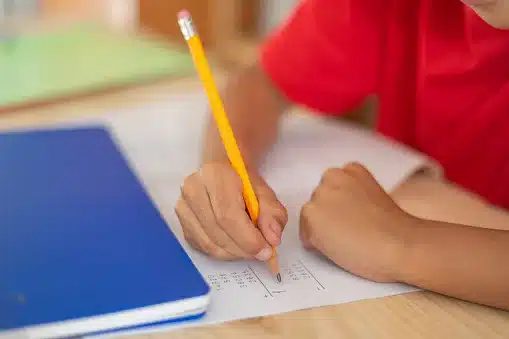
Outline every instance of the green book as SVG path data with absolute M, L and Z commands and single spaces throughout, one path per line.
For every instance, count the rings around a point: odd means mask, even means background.
M 13 106 L 48 100 L 130 84 L 134 84 L 167 76 L 182 76 L 190 73 L 194 67 L 191 55 L 185 49 L 157 40 L 120 34 L 91 25 L 77 25 L 69 27 L 62 27 L 57 31 L 0 39 L 0 107 Z

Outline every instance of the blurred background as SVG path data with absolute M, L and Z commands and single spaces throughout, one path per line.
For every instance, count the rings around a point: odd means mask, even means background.
M 255 57 L 257 47 L 268 32 L 288 16 L 298 0 L 0 0 L 0 109 L 51 100 L 71 95 L 142 83 L 154 79 L 184 76 L 193 71 L 192 62 L 177 24 L 176 15 L 182 9 L 187 8 L 192 15 L 212 64 L 228 71 L 250 62 Z

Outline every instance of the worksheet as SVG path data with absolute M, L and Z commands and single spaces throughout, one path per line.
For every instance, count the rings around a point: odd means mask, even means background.
M 289 222 L 284 232 L 282 243 L 278 248 L 278 256 L 282 279 L 280 284 L 264 264 L 257 261 L 222 262 L 211 259 L 193 249 L 185 243 L 176 217 L 169 207 L 177 198 L 170 188 L 165 192 L 164 184 L 154 191 L 154 200 L 159 201 L 165 212 L 174 232 L 178 235 L 196 265 L 212 288 L 211 303 L 206 316 L 202 319 L 188 323 L 154 328 L 147 331 L 169 330 L 184 327 L 228 322 L 234 320 L 277 314 L 314 307 L 338 304 L 365 299 L 381 297 L 412 291 L 416 288 L 399 284 L 379 284 L 353 275 L 339 268 L 328 259 L 316 253 L 305 250 L 301 245 L 298 234 L 298 221 L 300 209 L 305 199 L 303 194 L 280 195 L 280 199 L 287 207 L 289 214 Z
M 222 262 L 211 259 L 189 247 L 184 240 L 177 217 L 174 212 L 174 205 L 180 194 L 180 187 L 185 177 L 198 169 L 202 131 L 208 114 L 206 98 L 200 94 L 190 94 L 186 96 L 170 97 L 167 101 L 125 111 L 108 114 L 99 120 L 110 126 L 133 167 L 146 186 L 149 193 L 162 212 L 172 230 L 179 238 L 194 262 L 212 288 L 212 301 L 205 317 L 197 321 L 130 332 L 128 334 L 151 331 L 165 331 L 186 326 L 197 326 L 288 312 L 296 310 L 381 297 L 413 291 L 414 287 L 398 284 L 382 284 L 369 281 L 343 271 L 326 258 L 302 248 L 298 234 L 300 209 L 310 196 L 325 170 L 329 167 L 341 166 L 350 161 L 359 161 L 368 167 L 386 190 L 391 190 L 413 172 L 423 167 L 436 168 L 430 161 L 422 156 L 346 123 L 332 123 L 310 115 L 292 114 L 285 118 L 277 144 L 265 161 L 262 173 L 288 210 L 289 221 L 278 249 L 282 278 L 281 284 L 269 272 L 265 264 L 255 261 Z

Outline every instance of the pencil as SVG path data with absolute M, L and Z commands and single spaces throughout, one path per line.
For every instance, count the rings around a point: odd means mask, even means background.
M 183 10 L 178 13 L 178 24 L 193 58 L 195 65 L 205 89 L 210 103 L 212 112 L 222 140 L 228 158 L 234 169 L 239 176 L 243 186 L 243 196 L 249 216 L 253 223 L 257 225 L 259 213 L 259 204 L 251 183 L 245 164 L 228 119 L 221 99 L 204 52 L 202 43 L 192 21 L 190 13 L 186 10 Z M 268 262 L 271 272 L 276 275 L 279 282 L 281 282 L 281 277 L 278 266 L 276 249 L 272 246 L 273 252 L 272 258 Z

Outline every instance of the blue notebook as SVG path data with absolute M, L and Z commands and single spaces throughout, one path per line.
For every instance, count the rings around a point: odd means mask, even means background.
M 203 316 L 209 303 L 209 287 L 158 211 L 107 129 L 100 126 L 84 127 L 8 132 L 0 133 L 0 338 L 23 336 L 37 338 L 65 337 L 114 331 L 164 322 L 181 321 Z

